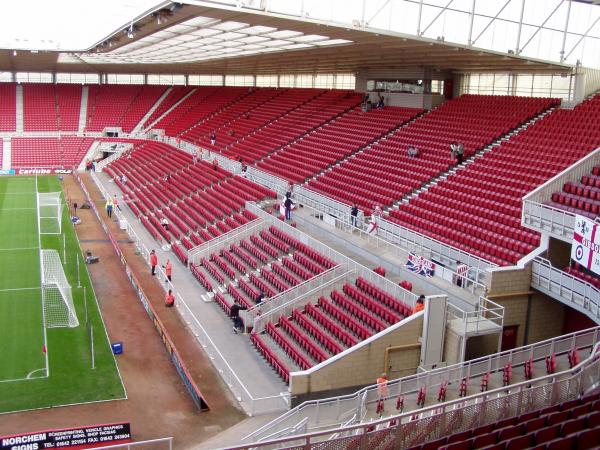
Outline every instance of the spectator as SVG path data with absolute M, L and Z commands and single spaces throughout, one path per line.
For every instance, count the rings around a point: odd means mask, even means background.
M 169 230 L 169 223 L 165 216 L 160 221 L 161 226 L 168 232 Z
M 213 131 L 210 136 L 210 141 L 212 143 L 210 144 L 214 146 L 216 142 L 216 133 Z
M 127 182 L 127 178 L 125 174 L 124 173 L 121 177 L 121 182 L 124 186 Z
M 158 264 L 158 259 L 155 250 L 151 250 L 150 255 L 151 275 L 154 276 L 156 267 Z
M 113 197 L 113 202 L 114 208 L 119 209 L 117 210 L 121 211 L 117 197 L 116 193 Z
M 217 158 L 214 158 L 213 161 L 213 168 L 216 172 L 218 170 L 219 164 Z
M 350 215 L 351 223 L 352 227 L 357 227 L 358 222 L 357 221 L 358 212 L 358 208 L 356 204 L 353 204 L 353 207 L 352 205 Z
M 165 305 L 166 307 L 170 307 L 174 306 L 175 298 L 173 294 L 171 289 L 169 289 L 168 292 L 165 297 Z
M 294 204 L 291 198 L 286 198 L 284 202 L 285 212 L 285 219 L 287 220 L 291 220 L 291 211 L 293 207 Z
M 377 230 L 379 226 L 379 221 L 381 217 L 382 213 L 381 207 L 377 205 L 374 205 L 374 210 L 371 217 L 371 222 L 367 231 L 368 234 L 377 234 Z
M 107 215 L 110 219 L 112 217 L 113 207 L 113 202 L 111 198 L 109 198 L 106 203 L 105 207 L 107 214 Z
M 425 297 L 424 295 L 420 295 L 416 302 L 413 312 L 413 314 L 415 314 L 423 310 L 424 310 L 424 305 Z
M 379 96 L 379 100 L 377 104 L 377 108 L 379 109 L 383 109 L 385 106 L 385 101 L 384 97 L 380 94 Z
M 230 312 L 230 316 L 233 320 L 233 330 L 236 335 L 239 329 L 243 328 L 243 322 L 239 315 L 239 310 L 247 310 L 247 307 L 239 304 L 237 299 L 235 298 L 234 303 L 231 307 Z
M 286 199 L 291 199 L 291 198 L 293 194 L 293 185 L 292 183 L 288 183 L 288 184 L 285 196 Z
M 165 274 L 169 282 L 172 281 L 172 264 L 169 259 L 168 258 L 164 266 L 163 267 L 165 270 Z
M 414 146 L 409 146 L 407 153 L 408 157 L 413 158 L 417 158 L 419 155 L 418 149 Z
M 264 293 L 261 291 L 259 291 L 259 293 L 255 300 L 255 303 L 258 305 L 260 305 L 263 301 L 265 297 Z
M 462 143 L 459 143 L 455 141 L 451 145 L 451 151 L 452 155 L 456 158 L 457 162 L 458 165 L 462 164 L 463 160 L 464 151 L 464 147 Z
M 388 390 L 387 386 L 388 382 L 388 378 L 386 373 L 382 373 L 380 377 L 378 377 L 376 381 L 377 385 L 378 396 L 379 400 L 385 399 L 386 398 L 388 394 Z

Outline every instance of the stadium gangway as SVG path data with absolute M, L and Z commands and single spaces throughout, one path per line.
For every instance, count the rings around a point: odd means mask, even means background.
M 365 228 L 364 218 L 357 217 L 358 226 L 351 225 L 350 216 L 347 214 L 335 217 L 336 227 L 350 232 L 357 232 L 359 236 L 367 241 L 367 243 L 373 243 L 378 248 L 384 248 L 391 251 L 400 260 L 407 261 L 411 251 L 399 245 L 381 237 L 376 234 L 368 232 Z M 461 283 L 461 288 L 476 295 L 485 295 L 487 290 L 485 283 L 485 279 L 487 275 L 486 271 L 478 268 L 470 266 L 466 275 L 460 275 L 448 267 L 437 264 L 435 266 L 435 275 L 445 280 L 455 280 L 461 278 L 467 282 Z M 303 196 L 302 191 L 297 198 L 299 202 L 303 204 L 306 209 L 313 210 L 315 215 L 324 214 L 325 212 L 302 201 Z M 429 259 L 424 257 L 418 253 L 414 253 L 419 255 L 432 264 L 435 264 Z
M 255 167 L 248 167 L 246 171 L 246 178 L 249 180 L 273 190 L 279 195 L 283 195 L 287 192 L 287 188 L 290 182 L 279 177 L 264 171 L 260 170 Z
M 409 251 L 429 259 L 436 259 L 442 262 L 451 264 L 459 260 L 478 272 L 482 272 L 489 267 L 498 267 L 493 263 L 435 239 L 382 218 L 380 218 L 377 232 L 386 241 L 397 244 Z M 299 203 L 305 204 L 322 213 L 330 214 L 341 219 L 343 223 L 350 223 L 350 206 L 300 186 L 294 192 Z
M 584 314 L 596 323 L 600 323 L 600 291 L 594 286 L 560 269 L 555 267 L 546 258 L 538 257 L 532 261 L 532 275 L 531 286 L 536 289 L 569 306 Z
M 571 244 L 573 237 L 573 232 L 575 221 L 575 214 L 568 211 L 544 204 L 550 201 L 554 192 L 562 191 L 565 183 L 569 181 L 579 181 L 581 177 L 590 173 L 594 167 L 600 165 L 600 147 L 523 197 L 522 224 L 523 226 L 541 233 L 546 233 Z
M 431 393 L 436 392 L 444 382 L 454 386 L 466 377 L 469 386 L 479 386 L 482 375 L 502 372 L 507 363 L 511 365 L 513 371 L 531 361 L 545 361 L 546 357 L 567 355 L 572 350 L 592 349 L 600 340 L 600 326 L 514 349 L 464 362 L 419 373 L 388 382 L 386 400 L 395 403 L 397 399 L 415 395 L 423 386 Z M 358 421 L 363 421 L 367 415 L 369 408 L 373 409 L 379 400 L 378 385 L 370 385 L 353 394 L 316 400 L 308 401 L 294 408 L 243 438 L 242 442 L 247 443 L 261 441 L 279 430 L 290 429 L 304 419 L 308 417 L 307 428 L 309 432 L 319 431 L 327 429 L 331 432 L 340 432 L 339 428 L 351 415 L 356 415 Z M 501 396 L 503 401 L 507 396 L 505 387 L 420 409 L 414 409 L 398 416 L 391 415 L 380 423 L 385 423 L 394 418 L 404 421 L 416 416 L 429 417 L 437 411 L 453 411 L 448 405 L 470 404 L 475 405 Z M 510 386 L 510 393 L 525 391 L 531 386 L 548 387 L 554 390 L 554 385 L 548 385 L 549 380 L 559 378 L 559 374 L 538 377 Z M 573 370 L 561 372 L 578 377 L 581 372 Z M 585 360 L 592 365 L 596 356 L 596 352 Z M 560 396 L 561 392 L 553 392 L 553 399 Z M 351 429 L 358 430 L 368 425 L 364 424 Z M 595 383 L 599 382 L 600 372 L 595 377 Z M 598 364 L 595 370 L 600 369 Z M 546 406 L 540 403 L 539 407 Z

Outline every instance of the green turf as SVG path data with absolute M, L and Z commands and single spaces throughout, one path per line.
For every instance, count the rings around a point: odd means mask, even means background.
M 76 257 L 80 254 L 78 243 L 65 209 L 62 226 L 66 242 L 66 264 L 62 265 L 72 287 L 73 297 L 80 325 L 74 328 L 52 328 L 46 330 L 49 376 L 45 376 L 46 356 L 42 351 L 44 344 L 43 311 L 41 300 L 39 262 L 36 202 L 36 177 L 0 178 L 0 275 L 0 412 L 4 412 L 85 402 L 123 398 L 125 394 L 110 348 L 85 265 L 81 264 L 79 272 L 81 289 L 78 285 Z M 54 176 L 37 178 L 37 189 L 41 192 L 55 192 L 61 190 L 60 181 Z M 63 257 L 63 238 L 55 235 L 41 235 L 41 248 L 54 248 Z M 83 293 L 85 285 L 87 294 L 87 318 L 94 330 L 95 368 L 91 369 L 91 356 Z M 21 288 L 34 288 L 25 290 L 8 290 Z

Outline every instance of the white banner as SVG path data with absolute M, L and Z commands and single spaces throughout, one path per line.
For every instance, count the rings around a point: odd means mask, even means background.
M 585 217 L 576 215 L 571 254 L 571 259 L 596 274 L 600 274 L 600 230 L 595 222 Z

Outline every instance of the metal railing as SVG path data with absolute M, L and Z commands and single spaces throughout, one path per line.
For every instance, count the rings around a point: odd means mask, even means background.
M 403 449 L 485 425 L 494 424 L 503 419 L 516 416 L 575 399 L 597 387 L 600 376 L 599 346 L 595 345 L 589 357 L 571 369 L 512 385 L 510 391 L 503 387 L 421 409 L 418 413 L 410 412 L 370 422 L 296 436 L 237 446 L 228 448 L 232 450 L 294 448 L 301 448 L 306 450 L 321 449 L 326 440 L 327 448 L 353 448 L 363 450 L 386 447 Z
M 358 217 L 356 227 L 351 220 L 350 215 L 345 215 L 335 218 L 335 227 L 346 231 L 353 234 L 356 233 L 362 239 L 366 240 L 367 244 L 373 243 L 377 249 L 383 248 L 387 251 L 391 251 L 394 256 L 401 260 L 407 261 L 411 252 L 407 249 L 400 246 L 375 234 L 370 233 L 364 229 L 364 223 L 360 217 Z M 461 288 L 474 294 L 485 295 L 487 288 L 485 282 L 487 275 L 486 271 L 473 267 L 469 267 L 466 275 L 462 275 L 448 267 L 424 258 L 426 260 L 435 265 L 434 275 L 450 282 L 454 282 L 459 279 L 461 280 Z M 304 208 L 314 211 L 314 214 L 322 214 L 323 212 L 311 206 L 304 204 Z
M 351 281 L 350 277 L 355 276 L 355 271 L 348 271 L 346 265 L 339 265 L 319 275 L 308 280 L 293 288 L 283 292 L 263 304 L 254 307 L 246 311 L 242 311 L 244 322 L 248 324 L 252 323 L 255 332 L 262 332 L 269 323 L 277 323 L 282 316 L 290 316 L 293 309 L 302 307 L 307 303 L 332 290 L 332 286 L 342 282 Z
M 251 221 L 217 237 L 203 243 L 187 251 L 189 264 L 196 264 L 204 257 L 208 257 L 214 252 L 218 252 L 236 242 L 252 235 L 264 228 L 264 221 L 259 218 Z
M 597 344 L 600 338 L 600 326 L 551 339 L 515 349 L 405 377 L 387 383 L 387 398 L 393 400 L 399 397 L 417 393 L 421 387 L 435 391 L 445 382 L 458 384 L 463 378 L 472 379 L 488 373 L 501 372 L 506 364 L 511 364 L 514 370 L 531 359 L 535 361 L 544 360 L 546 356 L 563 355 L 574 349 L 581 351 Z M 365 415 L 365 409 L 377 403 L 380 398 L 377 385 L 370 385 L 353 394 L 305 402 L 294 408 L 243 438 L 242 442 L 259 442 L 279 430 L 288 429 L 308 417 L 307 430 L 311 432 L 326 429 L 340 433 L 339 427 L 345 422 L 346 418 L 354 414 L 361 418 Z M 408 419 L 416 414 L 426 415 L 431 411 L 444 410 L 449 404 L 454 405 L 468 398 L 441 404 L 399 415 L 400 418 Z M 475 403 L 494 391 L 471 396 Z M 314 442 L 319 433 L 303 438 L 304 443 Z M 547 384 L 549 377 L 544 376 L 527 382 L 534 383 L 541 379 Z M 258 448 L 282 448 L 258 445 L 254 445 Z M 517 389 L 519 385 L 511 385 L 510 391 Z M 366 425 L 350 427 L 352 429 L 360 429 Z M 497 389 L 504 395 L 507 389 Z M 237 448 L 250 448 L 242 446 Z
M 273 190 L 280 195 L 284 195 L 287 190 L 289 182 L 281 178 L 266 172 L 260 170 L 254 167 L 247 167 L 246 172 L 246 178 L 249 180 Z
M 594 286 L 562 270 L 555 267 L 546 259 L 538 256 L 532 263 L 532 277 L 531 286 L 543 292 L 577 310 L 585 314 L 596 323 L 600 323 L 600 291 Z
M 534 190 L 523 197 L 522 226 L 542 232 L 547 232 L 560 239 L 571 243 L 575 218 L 574 214 L 565 210 L 544 204 L 550 201 L 553 193 L 562 191 L 565 182 L 580 180 L 582 176 L 591 173 L 594 167 L 600 164 L 600 147 L 571 166 L 561 172 Z
M 223 380 L 247 413 L 251 416 L 284 411 L 288 411 L 290 404 L 290 396 L 288 392 L 283 392 L 275 396 L 255 397 L 251 394 L 242 380 L 228 362 L 208 333 L 189 306 L 185 298 L 173 283 L 167 280 L 166 274 L 161 266 L 156 266 L 157 276 L 167 281 L 160 284 L 166 292 L 170 289 L 178 299 L 175 305 L 185 322 L 198 341 Z M 141 256 L 149 264 L 150 251 L 143 241 L 128 221 L 126 231 Z M 98 180 L 96 175 L 92 173 L 92 178 L 105 198 L 110 195 Z M 123 213 L 117 210 L 115 214 L 118 219 L 124 219 Z
M 448 321 L 456 320 L 463 329 L 462 336 L 477 335 L 502 331 L 504 315 L 504 307 L 484 297 L 479 297 L 478 302 L 474 311 L 465 311 L 455 305 L 448 303 L 447 305 Z

